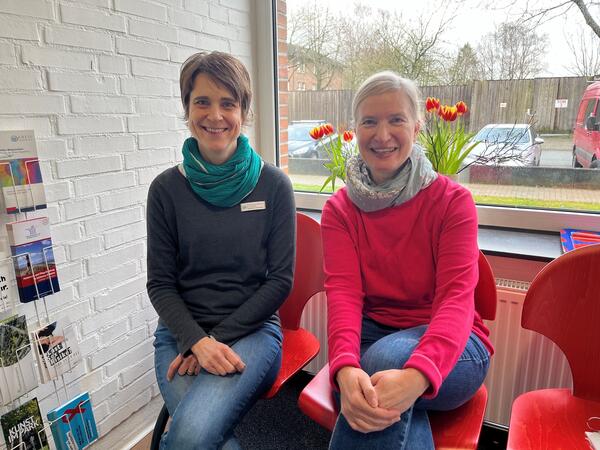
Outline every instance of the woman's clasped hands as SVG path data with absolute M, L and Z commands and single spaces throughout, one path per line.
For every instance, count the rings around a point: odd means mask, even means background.
M 180 354 L 173 360 L 168 369 L 167 374 L 167 380 L 171 381 L 177 372 L 180 376 L 189 375 L 198 375 L 202 368 L 211 374 L 223 376 L 238 372 L 244 372 L 245 364 L 233 349 L 227 345 L 217 341 L 207 335 L 191 347 L 192 354 L 188 356 L 184 356 Z
M 388 370 L 377 372 L 371 377 L 362 369 L 353 367 L 343 367 L 338 373 L 336 378 L 340 388 L 341 398 L 341 412 L 354 430 L 365 433 L 382 430 L 399 421 L 401 414 L 413 405 L 429 386 L 429 380 L 417 370 L 413 368 Z

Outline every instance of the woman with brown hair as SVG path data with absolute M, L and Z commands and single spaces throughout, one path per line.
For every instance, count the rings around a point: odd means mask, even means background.
M 264 163 L 241 132 L 248 117 L 251 100 L 250 79 L 246 68 L 236 59 L 224 52 L 196 53 L 183 64 L 180 78 L 181 98 L 191 136 L 183 144 L 183 163 L 164 171 L 152 183 L 149 190 L 147 211 L 148 245 L 148 295 L 159 316 L 159 322 L 155 334 L 155 369 L 160 390 L 173 422 L 161 442 L 161 448 L 184 449 L 241 448 L 233 435 L 233 429 L 262 393 L 270 387 L 280 368 L 282 335 L 277 311 L 291 290 L 295 239 L 295 210 L 292 187 L 287 176 L 274 166 Z

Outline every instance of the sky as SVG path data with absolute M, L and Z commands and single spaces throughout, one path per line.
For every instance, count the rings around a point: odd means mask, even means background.
M 565 32 L 579 33 L 588 28 L 576 7 L 569 12 L 540 25 L 538 32 L 546 34 L 548 38 L 548 50 L 546 54 L 546 69 L 538 76 L 572 76 L 567 67 L 572 58 L 572 54 L 566 42 Z M 465 4 L 460 9 L 451 26 L 449 35 L 461 46 L 468 42 L 475 46 L 485 34 L 492 32 L 496 26 L 507 19 L 516 19 L 519 15 L 507 9 L 492 9 L 481 6 L 484 2 L 480 0 L 464 0 Z M 443 0 L 427 0 L 419 2 L 413 2 L 409 9 L 406 5 L 409 2 L 394 2 L 390 0 L 370 0 L 362 2 L 375 8 L 395 10 L 407 18 L 416 17 L 422 12 L 426 14 L 432 10 L 439 10 L 439 4 L 449 4 Z M 328 6 L 332 11 L 352 11 L 353 0 L 319 0 L 319 4 Z M 305 2 L 304 0 L 287 0 L 288 11 Z M 558 2 L 551 0 L 537 0 L 539 4 L 553 5 Z M 415 8 L 414 4 L 423 5 L 424 11 L 420 11 Z M 521 0 L 516 0 L 517 8 L 525 2 Z M 454 47 L 454 42 L 447 42 L 448 47 Z M 536 0 L 528 2 L 532 4 Z

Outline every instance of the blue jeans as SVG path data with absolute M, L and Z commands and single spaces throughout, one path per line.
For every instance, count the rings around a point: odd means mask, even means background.
M 404 449 L 409 450 L 434 449 L 432 433 L 426 410 L 450 410 L 458 407 L 470 399 L 482 384 L 489 368 L 489 351 L 472 332 L 463 353 L 450 373 L 441 385 L 438 395 L 433 399 L 420 399 L 410 408 L 401 415 L 401 420 L 381 431 L 369 433 L 363 433 L 353 430 L 343 416 L 339 415 L 331 438 L 330 449 L 367 449 L 371 450 Z M 365 317 L 362 323 L 361 356 L 361 367 L 370 375 L 383 370 L 401 368 L 410 357 L 421 337 L 427 329 L 426 325 L 408 329 L 399 330 L 379 324 Z
M 235 427 L 260 396 L 269 389 L 276 377 L 281 365 L 282 332 L 279 326 L 266 322 L 261 328 L 239 340 L 231 346 L 246 365 L 244 372 L 221 376 L 213 375 L 202 369 L 198 376 L 177 375 L 169 382 L 166 378 L 168 367 L 179 353 L 174 338 L 166 326 L 159 325 L 155 332 L 155 367 L 158 384 L 163 398 L 172 420 L 168 433 L 164 434 L 161 440 L 161 449 L 185 450 L 190 449 L 237 449 L 241 448 L 233 433 Z

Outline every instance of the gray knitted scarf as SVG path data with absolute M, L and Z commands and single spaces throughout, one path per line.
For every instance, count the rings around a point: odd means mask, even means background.
M 402 204 L 414 197 L 420 190 L 426 188 L 437 178 L 437 174 L 433 169 L 430 162 L 419 145 L 415 144 L 408 159 L 395 177 L 378 185 L 374 182 L 364 160 L 358 155 L 350 158 L 347 163 L 347 172 L 346 179 L 347 193 L 352 202 L 360 209 L 365 212 L 371 212 Z

